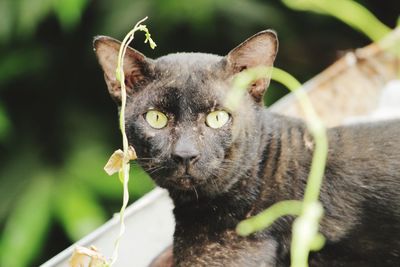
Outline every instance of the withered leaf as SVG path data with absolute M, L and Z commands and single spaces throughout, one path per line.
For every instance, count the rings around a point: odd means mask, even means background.
M 96 247 L 92 246 L 89 248 L 84 247 L 80 246 L 77 246 L 74 250 L 69 262 L 70 267 L 105 267 L 109 266 L 109 264 L 105 258 L 101 253 L 99 253 Z
M 105 172 L 110 176 L 117 172 L 119 172 L 122 168 L 124 157 L 124 153 L 121 149 L 117 149 L 111 156 L 106 164 L 104 168 Z M 137 159 L 137 156 L 135 151 L 133 147 L 129 145 L 128 151 L 128 155 L 129 159 L 127 163 L 131 160 L 133 160 Z

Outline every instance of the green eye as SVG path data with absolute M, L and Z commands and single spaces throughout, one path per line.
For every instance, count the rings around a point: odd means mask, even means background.
M 150 126 L 156 129 L 160 129 L 163 128 L 167 125 L 168 121 L 168 120 L 167 116 L 163 113 L 155 110 L 150 110 L 145 114 L 145 118 L 147 122 L 148 122 Z
M 208 114 L 206 118 L 206 122 L 208 126 L 215 129 L 223 127 L 228 121 L 230 116 L 227 112 L 222 110 L 217 110 L 219 111 L 214 111 Z

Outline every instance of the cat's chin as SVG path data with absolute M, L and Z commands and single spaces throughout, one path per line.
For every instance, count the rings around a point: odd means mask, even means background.
M 195 178 L 189 175 L 185 175 L 180 177 L 175 178 L 170 182 L 171 186 L 177 189 L 182 190 L 191 190 L 195 187 L 198 186 L 198 183 L 194 182 L 197 180 Z
M 201 187 L 205 185 L 207 179 L 200 174 L 197 170 L 187 170 L 179 165 L 177 168 L 172 168 L 168 170 L 164 170 L 160 172 L 154 172 L 150 174 L 151 178 L 155 181 L 157 185 L 168 190 L 170 189 L 173 190 L 185 191 L 194 190 L 194 188 Z
M 188 176 L 184 176 L 182 177 L 176 177 L 173 179 L 158 185 L 163 188 L 167 189 L 169 192 L 171 197 L 175 198 L 179 198 L 181 201 L 185 202 L 193 200 L 197 201 L 203 198 L 214 198 L 222 194 L 226 193 L 230 188 L 222 188 L 209 180 L 196 180 L 195 178 Z
M 205 172 L 200 173 L 197 169 L 186 170 L 183 168 L 177 168 L 175 169 L 168 169 L 170 170 L 163 169 L 162 171 L 150 173 L 151 178 L 154 180 L 157 185 L 169 191 L 179 194 L 185 194 L 187 193 L 191 195 L 193 193 L 195 198 L 202 197 L 214 197 L 226 192 L 232 185 L 236 179 L 222 180 L 217 177 L 211 175 L 212 172 L 209 173 Z
M 168 179 L 163 179 L 162 181 L 155 179 L 157 185 L 168 190 L 170 193 L 175 192 L 173 193 L 183 194 L 187 193 L 191 194 L 194 193 L 193 196 L 197 198 L 201 195 L 207 195 L 215 190 L 210 190 L 209 186 L 205 180 L 201 180 L 189 175 L 184 175 L 182 176 L 175 176 Z

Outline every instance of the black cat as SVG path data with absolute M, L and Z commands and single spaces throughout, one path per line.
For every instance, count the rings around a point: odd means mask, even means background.
M 302 121 L 267 112 L 263 105 L 263 94 L 270 81 L 262 79 L 252 84 L 237 109 L 229 110 L 225 105 L 226 97 L 231 88 L 233 76 L 244 69 L 260 66 L 272 66 L 277 52 L 278 42 L 275 34 L 271 31 L 263 31 L 253 36 L 234 49 L 225 57 L 199 53 L 179 53 L 169 55 L 153 60 L 130 48 L 125 55 L 124 67 L 128 94 L 126 116 L 126 124 L 129 141 L 136 150 L 139 162 L 159 186 L 168 189 L 175 206 L 174 212 L 176 223 L 173 248 L 173 259 L 168 259 L 176 266 L 290 266 L 289 261 L 292 217 L 287 216 L 280 219 L 269 228 L 248 237 L 240 237 L 235 232 L 235 228 L 240 221 L 258 213 L 279 200 L 302 199 L 314 147 L 313 140 Z M 400 120 L 329 129 L 329 155 L 320 197 L 325 210 L 320 229 L 328 241 L 320 252 L 310 254 L 310 266 L 400 266 Z M 108 37 L 99 36 L 95 39 L 94 44 L 99 61 L 103 69 L 110 94 L 120 104 L 120 86 L 115 76 L 116 62 L 120 43 Z

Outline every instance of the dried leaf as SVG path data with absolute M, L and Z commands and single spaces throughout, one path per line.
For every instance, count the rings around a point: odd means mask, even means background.
M 96 247 L 92 246 L 89 248 L 84 247 L 80 246 L 77 246 L 74 251 L 73 254 L 70 259 L 69 263 L 70 267 L 86 267 L 84 266 L 93 267 L 104 267 L 109 266 L 109 264 L 103 255 L 99 252 L 98 251 Z
M 108 161 L 104 168 L 105 172 L 110 176 L 117 172 L 119 172 L 122 168 L 124 157 L 124 153 L 121 149 L 117 149 L 112 155 Z M 135 151 L 133 147 L 129 145 L 128 152 L 128 161 L 137 159 L 137 156 Z
M 123 151 L 120 149 L 118 149 L 112 154 L 110 158 L 106 164 L 104 168 L 105 172 L 110 176 L 119 171 L 122 167 L 124 155 Z
M 129 156 L 129 160 L 135 160 L 137 159 L 137 155 L 135 149 L 131 146 L 129 146 L 128 151 Z

